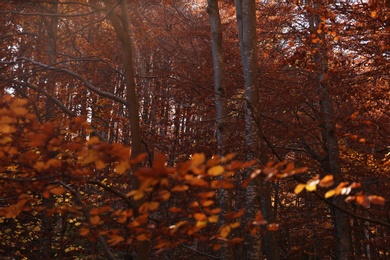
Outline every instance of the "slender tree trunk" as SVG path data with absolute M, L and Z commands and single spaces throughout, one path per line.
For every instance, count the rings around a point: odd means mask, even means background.
M 245 131 L 246 141 L 247 159 L 251 160 L 256 158 L 256 153 L 260 148 L 259 136 L 255 118 L 258 114 L 259 103 L 258 82 L 257 49 L 255 1 L 256 0 L 235 0 L 237 21 L 239 37 L 240 48 L 245 86 Z M 260 203 L 260 180 L 257 178 L 247 186 L 246 203 L 246 211 L 248 218 L 255 216 L 257 211 L 261 210 Z M 262 237 L 260 231 L 255 235 L 247 237 L 247 247 L 245 248 L 247 259 L 262 259 Z
M 320 95 L 320 106 L 322 114 L 322 125 L 324 130 L 325 146 L 328 156 L 324 168 L 335 176 L 337 181 L 341 181 L 342 175 L 338 143 L 338 139 L 336 135 L 336 129 L 334 108 L 331 97 L 329 93 L 329 83 L 327 79 L 328 66 L 325 33 L 322 27 L 323 23 L 318 12 L 309 17 L 310 30 L 312 34 L 317 36 L 319 40 L 315 47 L 314 60 L 317 70 L 317 84 Z M 347 259 L 353 259 L 353 246 L 351 234 L 350 217 L 345 213 L 335 208 L 332 209 L 334 220 L 334 225 L 337 242 L 336 254 L 338 259 L 342 260 Z M 336 197 L 333 202 L 340 207 L 345 208 L 347 206 L 343 198 Z M 319 5 L 314 3 L 312 8 L 319 10 Z
M 262 127 L 260 111 L 258 68 L 258 55 L 257 44 L 256 21 L 256 0 L 235 0 L 237 21 L 244 79 L 245 83 L 245 122 L 246 138 L 247 160 L 256 159 L 263 163 L 267 161 L 262 140 Z M 271 201 L 270 188 L 269 183 L 265 183 L 262 179 L 257 178 L 247 186 L 247 195 L 246 204 L 248 217 L 255 215 L 257 211 L 261 210 L 268 221 L 272 222 L 274 219 Z M 247 256 L 248 259 L 262 259 L 263 249 L 266 255 L 267 259 L 279 259 L 279 255 L 278 244 L 273 233 L 268 233 L 263 237 L 264 242 L 262 245 L 262 237 L 259 232 L 258 234 L 248 239 Z
M 208 0 L 208 6 L 207 11 L 209 16 L 211 31 L 211 42 L 213 63 L 214 75 L 214 87 L 216 111 L 217 133 L 218 151 L 220 155 L 225 155 L 227 152 L 227 143 L 230 133 L 226 96 L 225 75 L 223 51 L 222 28 L 220 15 L 219 11 L 218 0 Z M 231 211 L 233 192 L 229 190 L 221 190 L 219 201 L 222 209 L 221 215 Z M 232 246 L 227 248 L 223 248 L 221 255 L 223 259 L 234 259 L 234 254 Z
M 44 210 L 42 213 L 42 236 L 41 259 L 49 259 L 52 257 L 51 252 L 53 251 L 52 246 L 53 239 L 54 233 L 54 217 L 47 215 Z M 49 18 L 43 17 L 45 24 L 46 22 L 47 37 L 48 35 L 47 43 L 46 56 L 49 64 L 55 64 L 57 55 L 57 46 L 56 41 L 57 35 L 58 17 L 53 16 Z M 45 122 L 50 121 L 53 117 L 53 111 L 55 104 L 48 98 L 46 98 L 45 110 Z M 49 73 L 49 76 L 47 84 L 47 92 L 52 96 L 54 96 L 56 86 L 54 85 L 56 84 L 52 73 Z M 52 14 L 58 14 L 58 0 L 54 0 L 50 2 L 49 12 Z M 42 198 L 42 202 L 43 206 L 47 209 L 53 208 L 53 201 L 49 198 Z
M 142 141 L 140 125 L 139 106 L 136 94 L 136 88 L 134 76 L 133 55 L 133 49 L 132 51 L 133 43 L 130 34 L 130 21 L 126 1 L 124 0 L 120 0 L 120 12 L 119 14 L 112 10 L 112 3 L 108 0 L 104 0 L 109 9 L 108 17 L 114 29 L 121 44 L 122 52 L 122 59 L 125 72 L 127 109 L 130 123 L 131 139 L 131 157 L 134 158 L 142 152 Z M 143 241 L 136 247 L 137 259 L 148 259 L 150 251 L 150 241 Z M 138 189 L 139 185 L 138 179 L 134 177 L 132 180 L 132 189 Z M 134 206 L 139 207 L 143 200 L 135 201 Z

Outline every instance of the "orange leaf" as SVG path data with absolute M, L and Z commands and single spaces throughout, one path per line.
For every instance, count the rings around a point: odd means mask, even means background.
M 55 195 L 61 195 L 66 192 L 66 189 L 62 187 L 58 187 L 51 189 L 50 192 Z
M 178 185 L 174 187 L 173 187 L 171 191 L 174 192 L 182 192 L 187 190 L 190 188 L 186 185 Z
M 270 231 L 277 231 L 279 228 L 279 224 L 275 223 L 270 223 L 272 224 L 267 225 L 267 230 Z
M 213 180 L 211 183 L 211 187 L 215 188 L 230 189 L 236 187 L 231 182 L 223 180 Z
M 202 192 L 197 194 L 198 197 L 202 199 L 210 198 L 214 196 L 216 193 L 217 192 L 211 191 L 209 192 Z
M 201 203 L 203 205 L 201 206 L 208 207 L 214 204 L 215 202 L 212 200 L 207 200 Z
M 205 155 L 202 153 L 195 153 L 192 157 L 192 166 L 194 167 L 198 166 L 203 163 L 204 163 L 205 159 Z
M 140 212 L 142 214 L 147 212 L 149 208 L 149 204 L 150 203 L 146 202 L 144 203 L 139 207 L 138 212 Z
M 158 202 L 153 201 L 155 202 L 150 202 L 149 205 L 149 210 L 153 210 L 152 211 L 157 209 L 158 208 L 160 203 Z
M 95 216 L 91 216 L 90 219 L 90 223 L 93 225 L 98 225 L 100 222 L 100 217 L 97 215 L 93 215 Z
M 319 184 L 319 186 L 324 187 L 329 187 L 333 185 L 334 183 L 334 179 L 333 175 L 327 175 L 323 178 L 322 178 Z
M 217 244 L 213 246 L 213 250 L 220 250 L 222 246 L 222 244 Z
M 145 235 L 147 234 L 142 234 L 140 235 L 139 235 L 136 237 L 138 241 L 145 241 L 150 239 Z
M 221 229 L 220 234 L 223 238 L 225 238 L 229 235 L 231 231 L 231 227 L 228 225 L 226 225 Z
M 383 197 L 374 195 L 370 195 L 369 197 L 368 195 L 368 199 L 372 204 L 381 205 L 383 205 L 381 206 L 385 205 L 385 199 Z
M 207 216 L 205 214 L 201 213 L 195 213 L 194 216 L 195 219 L 199 221 L 203 221 L 207 220 Z
M 125 240 L 123 237 L 116 234 L 115 235 L 111 235 L 108 241 L 107 242 L 111 245 L 109 246 L 114 246 Z
M 209 217 L 208 220 L 210 223 L 217 223 L 219 219 L 220 218 L 216 215 L 213 215 Z
M 264 219 L 261 211 L 258 211 L 256 215 L 254 222 L 253 220 L 253 225 L 262 225 L 267 223 L 266 219 L 265 221 Z
M 230 223 L 230 227 L 234 229 L 235 228 L 236 228 L 240 226 L 240 222 L 236 221 L 238 222 L 235 222 L 231 224 Z
M 171 194 L 170 192 L 166 190 L 163 190 L 159 192 L 159 197 L 163 200 L 165 201 L 169 199 L 171 195 Z
M 218 166 L 213 166 L 212 168 L 208 169 L 207 173 L 212 176 L 217 176 L 221 175 L 224 171 L 224 168 L 220 165 L 216 165 Z
M 244 208 L 234 214 L 232 217 L 232 219 L 235 219 L 240 217 L 245 213 L 245 209 Z
M 95 162 L 95 166 L 97 170 L 101 170 L 105 168 L 106 166 L 106 165 L 103 161 L 99 160 L 96 160 Z
M 79 233 L 81 236 L 85 236 L 89 234 L 90 230 L 87 228 L 83 227 L 79 229 Z

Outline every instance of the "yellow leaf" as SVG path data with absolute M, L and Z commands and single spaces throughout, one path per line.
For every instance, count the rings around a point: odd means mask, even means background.
M 207 221 L 197 221 L 196 224 L 197 229 L 198 228 L 202 228 L 207 226 Z
M 207 172 L 209 175 L 213 176 L 217 176 L 221 175 L 224 171 L 224 168 L 220 165 L 216 165 L 218 166 L 214 166 L 210 168 Z
M 329 198 L 335 195 L 335 190 L 333 189 L 331 190 L 330 190 L 326 192 L 324 197 L 327 198 Z
M 298 194 L 302 192 L 306 185 L 307 184 L 299 184 L 295 187 L 294 192 L 296 194 Z
M 228 225 L 227 225 L 223 227 L 220 232 L 221 237 L 225 238 L 229 235 L 231 231 L 231 227 Z
M 371 12 L 370 16 L 373 18 L 375 18 L 377 14 L 377 10 L 376 12 L 375 10 Z
M 195 153 L 192 157 L 192 166 L 195 167 L 201 164 L 205 161 L 205 155 L 202 153 Z
M 210 223 L 217 223 L 219 219 L 220 218 L 216 215 L 213 215 L 209 217 L 208 220 Z
M 310 192 L 313 191 L 317 190 L 316 189 L 316 185 L 312 183 L 309 183 L 305 185 L 306 190 Z

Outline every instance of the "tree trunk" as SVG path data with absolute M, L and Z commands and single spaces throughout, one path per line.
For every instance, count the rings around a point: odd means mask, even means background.
M 226 94 L 224 61 L 222 45 L 223 42 L 222 37 L 222 28 L 220 15 L 219 11 L 218 0 L 208 0 L 208 6 L 207 11 L 209 16 L 211 31 L 211 41 L 214 76 L 214 90 L 216 110 L 217 132 L 218 153 L 222 156 L 227 153 L 227 143 L 230 133 L 230 128 L 228 118 L 228 113 L 226 99 Z M 221 215 L 231 211 L 232 201 L 232 191 L 228 190 L 221 190 L 219 200 L 222 211 Z M 221 252 L 221 257 L 224 259 L 234 259 L 233 247 L 223 248 Z
M 244 79 L 245 85 L 245 121 L 247 160 L 258 159 L 262 164 L 267 161 L 262 140 L 259 92 L 258 83 L 258 55 L 257 44 L 256 21 L 256 0 L 235 0 L 237 21 Z M 247 196 L 246 203 L 248 218 L 255 216 L 260 209 L 268 220 L 272 222 L 274 218 L 272 210 L 270 190 L 269 183 L 265 183 L 259 178 L 255 178 L 247 188 Z M 260 232 L 254 236 L 248 238 L 247 259 L 262 259 L 263 246 L 267 259 L 279 259 L 279 254 L 278 245 L 274 234 L 268 232 L 264 237 L 264 245 L 262 245 L 262 237 Z
M 53 251 L 52 246 L 53 239 L 54 233 L 54 220 L 53 216 L 47 215 L 44 210 L 42 213 L 42 236 L 41 259 L 50 259 L 52 256 L 51 252 Z M 47 18 L 43 17 L 45 24 L 46 22 L 47 37 L 48 35 L 46 54 L 47 60 L 49 64 L 56 64 L 57 50 L 56 41 L 57 35 L 58 17 L 52 16 L 54 17 Z M 45 122 L 50 121 L 53 117 L 53 111 L 55 104 L 48 98 L 46 98 L 45 107 Z M 46 92 L 53 96 L 55 92 L 55 84 L 54 75 L 51 73 L 49 73 Z M 53 208 L 54 203 L 52 199 L 42 197 L 42 204 L 47 210 Z M 49 10 L 50 14 L 58 14 L 58 0 L 53 0 L 50 4 Z
M 127 109 L 130 123 L 131 139 L 131 157 L 134 158 L 142 152 L 142 141 L 139 118 L 139 106 L 136 94 L 136 88 L 134 76 L 133 55 L 133 51 L 132 49 L 133 43 L 131 38 L 129 29 L 130 23 L 126 0 L 120 0 L 120 12 L 118 15 L 112 7 L 110 0 L 105 0 L 105 2 L 108 7 L 108 17 L 114 29 L 121 44 L 122 52 L 122 59 L 125 72 Z M 148 259 L 150 250 L 150 241 L 143 241 L 136 248 L 137 259 Z M 134 177 L 132 180 L 132 189 L 139 189 L 139 183 L 138 179 Z M 142 200 L 134 201 L 134 206 L 138 207 L 142 204 Z M 133 166 L 133 172 L 135 169 Z
M 259 137 L 256 125 L 255 118 L 258 113 L 259 102 L 258 85 L 257 50 L 255 0 L 235 0 L 237 21 L 241 56 L 245 86 L 245 131 L 246 141 L 247 159 L 251 160 L 256 158 L 256 152 L 260 150 L 259 143 Z M 257 178 L 247 186 L 246 203 L 246 211 L 248 219 L 254 216 L 260 209 L 260 180 Z M 248 259 L 262 259 L 262 238 L 260 232 L 247 238 L 248 246 L 244 249 Z
M 324 166 L 325 170 L 333 174 L 338 182 L 342 180 L 342 175 L 338 143 L 338 139 L 336 133 L 335 115 L 331 97 L 329 93 L 329 83 L 327 79 L 328 66 L 326 44 L 325 40 L 325 31 L 321 27 L 323 23 L 318 12 L 309 17 L 310 32 L 319 38 L 319 43 L 315 44 L 316 49 L 314 56 L 314 60 L 317 70 L 317 84 L 320 95 L 320 106 L 322 114 L 322 126 L 324 130 L 325 148 L 328 156 Z M 350 223 L 350 217 L 345 213 L 335 208 L 332 210 L 333 214 L 336 239 L 337 240 L 336 257 L 341 260 L 348 259 L 353 259 L 353 248 Z M 343 198 L 336 197 L 333 202 L 338 206 L 344 208 L 347 206 Z M 312 8 L 319 10 L 318 4 L 313 4 Z

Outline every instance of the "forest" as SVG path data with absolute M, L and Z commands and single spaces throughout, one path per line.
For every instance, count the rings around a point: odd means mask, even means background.
M 0 259 L 224 259 L 228 260 L 331 259 L 390 259 L 390 2 L 367 0 L 346 1 L 295 0 L 0 0 Z

